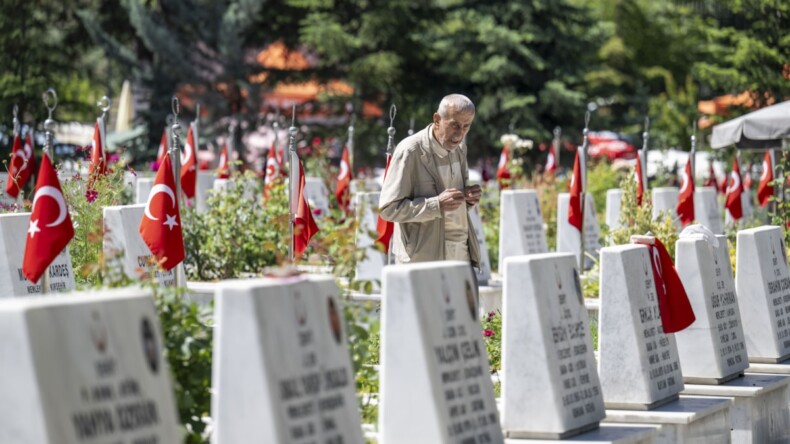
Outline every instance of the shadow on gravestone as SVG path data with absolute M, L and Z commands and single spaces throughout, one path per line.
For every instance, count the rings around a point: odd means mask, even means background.
M 72 444 L 95 442 L 143 442 L 176 443 L 182 439 L 178 421 L 168 365 L 162 350 L 163 343 L 158 318 L 150 292 L 139 289 L 123 289 L 47 297 L 0 301 L 0 380 L 0 443 Z
M 544 253 L 548 252 L 546 238 L 543 226 L 543 220 L 536 190 L 505 190 L 501 192 L 500 207 L 501 211 L 499 228 L 500 232 L 499 241 L 499 264 L 503 264 L 506 258 L 519 255 Z
M 221 282 L 216 289 L 216 323 L 213 355 L 212 384 L 212 416 L 215 422 L 213 442 L 220 444 L 247 443 L 253 437 L 259 443 L 276 443 L 339 442 L 351 444 L 362 444 L 363 440 L 355 388 L 355 375 L 351 365 L 347 335 L 334 278 L 326 276 L 298 277 L 229 281 Z
M 444 261 L 388 266 L 384 271 L 381 335 L 380 409 L 379 416 L 380 442 L 388 444 L 407 443 L 443 444 L 472 442 L 503 443 L 489 370 L 489 365 L 478 316 L 473 286 L 474 280 L 468 262 Z

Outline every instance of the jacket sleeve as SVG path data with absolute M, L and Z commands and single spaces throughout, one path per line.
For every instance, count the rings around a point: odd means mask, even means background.
M 391 160 L 389 169 L 385 178 L 380 198 L 379 205 L 381 217 L 386 220 L 397 223 L 424 222 L 442 217 L 438 196 L 428 197 L 414 197 L 414 191 L 416 187 L 415 181 L 421 167 L 418 153 L 407 149 L 396 149 Z

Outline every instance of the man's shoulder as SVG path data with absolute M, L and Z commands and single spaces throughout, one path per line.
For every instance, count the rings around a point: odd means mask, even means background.
M 423 151 L 428 149 L 425 142 L 427 129 L 424 129 L 409 136 L 400 141 L 396 147 L 394 153 L 397 156 L 408 156 L 414 153 L 421 154 Z

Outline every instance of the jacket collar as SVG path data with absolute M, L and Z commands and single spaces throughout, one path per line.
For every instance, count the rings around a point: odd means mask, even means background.
M 433 127 L 434 123 L 430 123 L 425 129 L 421 131 L 419 137 L 420 137 L 418 145 L 421 151 L 420 159 L 425 166 L 432 177 L 433 177 L 435 184 L 443 184 L 442 180 L 435 162 L 434 156 L 431 149 L 431 142 Z M 437 192 L 439 191 L 437 187 Z

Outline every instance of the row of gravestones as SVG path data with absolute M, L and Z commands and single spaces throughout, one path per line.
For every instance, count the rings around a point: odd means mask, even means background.
M 746 373 L 750 361 L 780 363 L 790 357 L 790 279 L 780 227 L 763 227 L 739 232 L 736 278 L 732 277 L 725 237 L 718 237 L 718 246 L 701 237 L 682 238 L 677 245 L 677 266 L 698 320 L 678 334 L 664 334 L 648 247 L 634 244 L 601 249 L 601 309 L 597 332 L 600 358 L 596 361 L 575 258 L 572 254 L 550 253 L 506 258 L 504 265 L 501 407 L 497 406 L 475 300 L 474 279 L 468 266 L 460 261 L 388 266 L 383 281 L 379 410 L 379 443 L 392 443 L 525 443 L 547 438 L 594 442 L 790 442 L 788 376 Z M 151 296 L 144 290 L 128 289 L 45 298 L 16 298 L 0 302 L 0 443 L 177 443 L 179 434 L 167 364 L 162 359 L 161 331 Z M 214 443 L 362 443 L 363 437 L 338 289 L 331 277 L 311 276 L 228 281 L 216 287 L 211 420 Z M 779 373 L 789 373 L 790 364 L 773 364 Z M 600 421 L 631 422 L 628 426 L 604 424 Z

